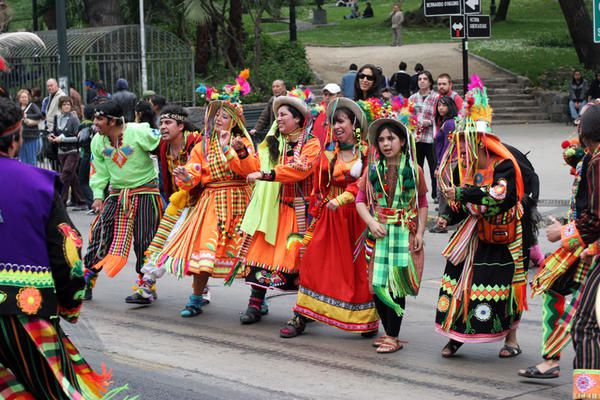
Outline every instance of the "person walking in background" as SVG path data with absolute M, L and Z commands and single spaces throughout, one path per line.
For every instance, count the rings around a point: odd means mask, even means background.
M 574 124 L 578 124 L 579 120 L 580 113 L 583 107 L 587 102 L 587 96 L 589 88 L 588 82 L 583 78 L 581 71 L 575 70 L 573 73 L 572 79 L 569 85 L 569 109 L 571 118 Z
M 392 34 L 392 46 L 400 46 L 403 44 L 402 37 L 401 26 L 404 20 L 404 16 L 401 10 L 401 6 L 399 3 L 395 3 L 390 14 Z
M 249 132 L 256 144 L 261 143 L 269 129 L 270 129 L 275 119 L 275 116 L 273 112 L 273 105 L 274 101 L 277 97 L 286 95 L 287 93 L 286 83 L 282 79 L 273 80 L 272 87 L 273 96 L 269 100 L 266 107 L 261 113 L 253 129 L 252 128 Z
M 406 71 L 407 65 L 403 60 L 399 65 L 399 70 L 395 73 L 394 73 L 390 79 L 389 84 L 395 90 L 396 94 L 402 95 L 402 96 L 407 99 L 411 96 L 410 85 L 411 79 L 410 75 Z
M 42 114 L 37 105 L 32 102 L 32 98 L 28 90 L 22 89 L 16 94 L 17 101 L 23 114 L 23 134 L 23 144 L 19 153 L 19 158 L 21 161 L 31 165 L 36 165 L 38 153 L 40 149 L 40 135 L 38 126 L 40 121 L 42 120 Z
M 137 98 L 135 94 L 128 90 L 129 89 L 127 80 L 123 78 L 117 79 L 117 92 L 113 94 L 112 99 L 120 105 L 123 111 L 126 122 L 133 122 L 135 118 L 135 114 L 134 114 Z
M 380 71 L 375 65 L 367 64 L 360 68 L 356 76 L 354 87 L 355 94 L 354 99 L 355 101 L 362 100 L 366 100 L 370 98 L 381 98 L 381 85 L 382 79 Z
M 415 74 L 411 75 L 410 86 L 410 90 L 411 94 L 412 94 L 416 93 L 419 89 L 417 81 L 418 77 L 419 74 L 424 71 L 424 67 L 421 63 L 417 63 L 414 68 Z
M 356 80 L 357 71 L 358 67 L 356 64 L 352 63 L 349 67 L 349 71 L 342 77 L 341 85 L 343 96 L 348 98 L 353 99 L 355 94 L 354 88 L 354 84 Z
M 436 159 L 439 162 L 443 157 L 449 144 L 448 136 L 455 130 L 455 122 L 454 118 L 458 116 L 458 110 L 456 105 L 450 96 L 443 96 L 437 100 L 435 119 L 434 142 L 434 151 Z M 438 195 L 435 202 L 439 204 L 438 221 L 430 230 L 431 233 L 447 233 L 447 220 L 441 217 L 446 210 L 447 202 L 442 193 L 438 191 Z M 436 167 L 436 176 L 439 173 Z
M 433 92 L 433 79 L 430 71 L 424 71 L 418 74 L 419 91 L 408 98 L 410 102 L 414 103 L 415 112 L 418 123 L 418 128 L 416 134 L 416 144 L 417 158 L 419 165 L 423 168 L 425 160 L 427 160 L 432 186 L 432 191 L 431 196 L 435 201 L 437 198 L 437 188 L 435 175 L 436 163 L 433 147 L 434 138 L 433 138 L 437 98 L 437 94 Z
M 80 158 L 78 138 L 79 126 L 79 120 L 72 110 L 72 100 L 69 96 L 64 96 L 59 99 L 59 106 L 61 113 L 59 116 L 55 116 L 54 129 L 49 136 L 49 140 L 53 143 L 58 145 L 58 156 L 61 167 L 61 179 L 64 185 L 62 196 L 63 201 L 66 205 L 69 198 L 69 191 L 71 194 L 72 204 L 76 210 L 86 210 L 87 206 L 79 185 L 78 174 L 78 167 Z

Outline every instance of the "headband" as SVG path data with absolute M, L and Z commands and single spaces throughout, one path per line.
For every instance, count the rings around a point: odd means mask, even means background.
M 20 129 L 22 125 L 22 121 L 20 120 L 14 124 L 6 129 L 5 131 L 0 133 L 0 137 L 5 136 L 7 136 L 15 133 L 20 130 Z
M 94 114 L 95 117 L 104 117 L 110 119 L 112 119 L 121 120 L 123 124 L 125 123 L 125 119 L 123 116 L 119 117 L 114 116 L 107 114 L 106 113 L 106 112 L 100 110 L 96 110 Z
M 160 118 L 161 122 L 164 119 L 172 119 L 176 121 L 183 122 L 188 118 L 185 115 L 173 113 L 167 113 L 161 115 Z

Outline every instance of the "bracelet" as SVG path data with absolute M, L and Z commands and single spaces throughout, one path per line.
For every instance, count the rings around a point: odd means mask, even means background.
M 235 151 L 240 159 L 244 159 L 247 158 L 249 153 L 248 152 L 246 147 L 242 147 L 241 149 Z
M 222 148 L 223 153 L 227 153 L 229 149 L 229 145 L 227 145 L 223 147 Z
M 275 172 L 274 170 L 268 171 L 270 172 L 261 171 L 261 176 L 260 180 L 269 181 L 274 181 L 275 179 Z

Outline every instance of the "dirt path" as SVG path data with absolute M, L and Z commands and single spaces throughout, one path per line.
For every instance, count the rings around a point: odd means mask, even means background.
M 408 65 L 408 72 L 412 74 L 415 63 L 419 62 L 436 77 L 443 72 L 447 72 L 455 79 L 462 79 L 462 54 L 458 50 L 458 43 L 436 43 L 432 44 L 416 44 L 397 47 L 385 46 L 351 47 L 319 47 L 307 46 L 306 49 L 309 62 L 313 70 L 324 82 L 339 82 L 351 63 L 356 63 L 359 67 L 363 64 L 370 63 L 381 66 L 385 75 L 389 77 L 396 71 L 400 62 L 405 61 Z M 469 61 L 469 74 L 477 73 L 484 80 L 499 77 L 499 71 L 470 56 Z

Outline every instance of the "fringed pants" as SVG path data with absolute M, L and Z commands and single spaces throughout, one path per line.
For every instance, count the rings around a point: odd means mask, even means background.
M 133 229 L 133 247 L 136 257 L 136 272 L 140 275 L 144 262 L 144 253 L 150 244 L 158 228 L 162 213 L 162 206 L 160 196 L 153 194 L 136 194 L 139 198 L 139 204 L 137 210 L 132 217 L 135 219 Z M 90 236 L 90 241 L 84 261 L 86 267 L 90 269 L 107 255 L 112 244 L 115 225 L 115 220 L 120 207 L 118 200 L 118 196 L 110 196 L 105 200 L 103 209 L 96 221 L 92 224 Z

